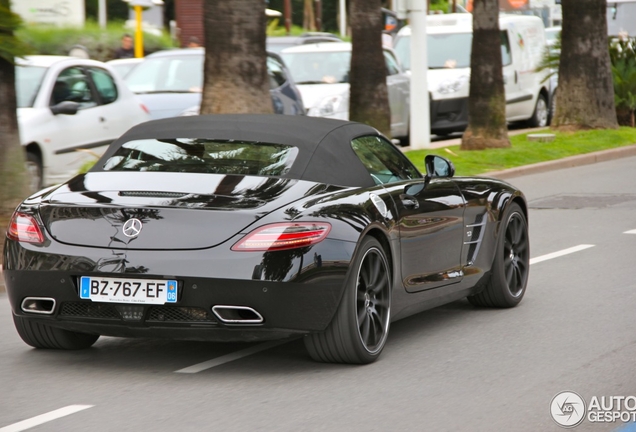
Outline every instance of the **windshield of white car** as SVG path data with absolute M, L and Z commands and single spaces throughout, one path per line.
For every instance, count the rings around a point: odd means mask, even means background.
M 203 69 L 204 55 L 188 55 L 178 56 L 149 57 L 130 71 L 125 80 L 129 88 L 136 93 L 152 93 L 173 92 L 196 93 L 201 92 L 203 85 Z
M 42 80 L 47 70 L 45 67 L 27 66 L 18 66 L 16 69 L 16 88 L 17 108 L 23 108 L 32 107 L 42 82 Z
M 298 147 L 278 144 L 183 138 L 177 139 L 147 139 L 130 141 L 123 144 L 103 165 L 104 171 L 149 171 L 253 175 L 278 177 L 288 173 L 298 153 Z
M 454 34 L 431 34 L 427 35 L 428 64 L 429 69 L 460 68 L 466 68 L 470 67 L 470 61 L 472 38 L 472 33 L 456 33 Z M 394 49 L 402 65 L 405 69 L 410 70 L 410 36 L 401 36 L 396 41 Z
M 281 54 L 282 57 L 297 85 L 310 84 L 324 84 L 347 83 L 349 78 L 349 71 L 351 55 L 351 51 L 339 51 L 335 52 L 290 52 Z

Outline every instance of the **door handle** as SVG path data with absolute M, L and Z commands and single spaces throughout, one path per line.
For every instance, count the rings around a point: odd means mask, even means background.
M 515 84 L 519 83 L 518 82 L 518 73 L 516 70 L 514 73 L 515 82 L 514 80 Z
M 410 195 L 406 194 L 400 194 L 399 197 L 401 201 L 405 208 L 414 209 L 418 209 L 419 207 L 419 203 L 416 198 Z
M 102 123 L 106 121 L 107 120 L 103 117 L 99 117 L 99 121 Z

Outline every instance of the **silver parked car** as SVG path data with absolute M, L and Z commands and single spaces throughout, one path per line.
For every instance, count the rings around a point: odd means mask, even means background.
M 309 116 L 324 117 L 345 120 L 349 120 L 349 75 L 351 56 L 351 44 L 344 42 L 330 42 L 324 43 L 303 45 L 283 50 L 281 55 L 301 93 Z M 404 141 L 408 141 L 409 125 L 409 108 L 410 78 L 402 69 L 393 52 L 388 49 L 384 49 L 384 54 L 387 70 L 387 83 L 391 116 L 391 131 L 392 137 Z
M 125 80 L 131 90 L 136 93 L 148 108 L 153 119 L 157 119 L 185 115 L 198 114 L 203 86 L 203 73 L 205 52 L 203 48 L 187 48 L 161 51 L 148 55 L 144 61 L 131 70 Z M 304 108 L 301 96 L 281 59 L 276 54 L 268 53 L 267 65 L 270 81 L 272 102 L 275 114 L 299 115 L 304 115 Z

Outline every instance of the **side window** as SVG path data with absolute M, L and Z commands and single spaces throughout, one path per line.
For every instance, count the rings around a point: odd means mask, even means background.
M 98 68 L 88 68 L 89 72 L 102 101 L 102 104 L 108 104 L 113 102 L 118 98 L 118 93 L 116 85 L 111 75 L 105 70 Z
M 363 164 L 369 172 L 376 184 L 384 184 L 422 177 L 421 175 L 409 160 L 392 144 L 380 137 L 376 136 L 365 136 L 353 140 L 351 144 L 354 151 Z
M 274 58 L 269 56 L 267 58 L 267 69 L 269 77 L 270 83 L 270 88 L 273 89 L 277 88 L 283 85 L 287 80 L 283 66 Z
M 384 56 L 387 69 L 387 75 L 394 75 L 399 73 L 400 71 L 399 67 L 397 63 L 393 57 L 389 52 L 385 51 L 383 51 Z
M 88 77 L 82 68 L 78 67 L 71 67 L 61 72 L 57 78 L 51 96 L 50 104 L 55 105 L 64 101 L 71 101 L 79 103 L 81 108 L 88 108 L 98 105 L 92 92 Z
M 510 65 L 512 63 L 510 46 L 507 31 L 503 30 L 505 31 L 501 31 L 501 46 L 502 66 Z

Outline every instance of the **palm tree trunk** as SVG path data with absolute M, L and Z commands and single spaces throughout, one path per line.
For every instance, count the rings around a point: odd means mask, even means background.
M 20 142 L 16 111 L 15 74 L 15 66 L 0 56 L 0 105 L 0 152 L 0 219 L 2 220 L 11 214 L 19 202 L 29 195 L 27 178 L 25 168 L 25 159 L 24 150 Z
M 204 2 L 205 46 L 204 84 L 201 107 L 201 114 L 240 113 L 273 113 L 269 79 L 266 64 L 266 53 L 265 44 L 266 26 L 265 3 L 261 0 L 235 0 L 231 2 L 223 0 L 210 0 Z
M 381 0 L 350 0 L 350 21 L 352 33 L 352 52 L 350 72 L 350 93 L 349 114 L 350 120 L 367 124 L 373 126 L 385 135 L 390 136 L 390 113 L 386 80 L 387 70 L 382 47 L 382 24 Z
M 316 31 L 315 22 L 315 18 L 313 4 L 313 0 L 304 0 L 303 29 L 311 31 Z
M 499 0 L 473 0 L 473 35 L 471 57 L 471 66 L 470 89 L 468 105 L 469 119 L 467 128 L 462 138 L 461 150 L 478 150 L 488 148 L 496 148 L 511 147 L 507 132 L 505 96 L 502 70 L 501 43 L 499 24 Z
M 614 99 L 614 93 L 607 39 L 606 0 L 562 0 L 562 9 L 563 19 L 559 76 L 559 87 L 556 112 L 553 122 L 554 127 L 562 129 L 618 128 Z

